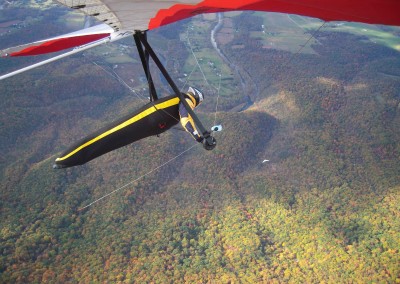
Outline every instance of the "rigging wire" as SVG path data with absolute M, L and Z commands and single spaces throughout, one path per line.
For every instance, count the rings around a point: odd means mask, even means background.
M 187 38 L 188 44 L 190 48 L 192 54 L 198 67 L 199 67 L 199 69 L 203 76 L 205 82 L 209 85 L 208 81 L 203 71 L 195 54 L 191 45 L 191 44 L 189 36 L 189 28 L 187 31 Z
M 88 58 L 83 54 L 83 57 L 89 61 L 93 64 L 100 68 L 107 74 L 111 77 L 118 81 L 119 83 L 128 89 L 133 93 L 143 102 L 145 102 L 144 98 L 140 95 L 139 95 L 135 89 L 130 86 L 114 71 L 111 72 L 105 69 L 105 68 L 94 61 Z
M 94 61 L 90 60 L 92 63 L 100 68 L 109 75 L 113 78 L 115 79 L 121 84 L 127 88 L 138 97 L 141 101 L 141 102 L 145 103 L 147 102 L 143 97 L 138 94 L 136 90 L 128 85 L 116 72 L 112 70 L 111 72 L 105 69 L 105 68 L 98 64 Z M 152 102 L 152 104 L 158 111 L 162 111 L 163 112 L 174 119 L 175 120 L 179 122 L 179 120 L 174 117 L 163 109 L 158 109 L 154 102 Z
M 164 163 L 133 180 L 110 192 L 98 198 L 82 208 L 78 209 L 79 212 L 89 207 L 117 192 L 127 187 L 137 181 L 138 181 L 154 172 L 170 163 L 189 151 L 197 145 L 197 143 L 190 147 Z M 190 44 L 189 35 L 188 36 L 188 41 L 191 52 L 195 59 L 197 66 L 194 67 L 187 79 L 183 87 L 185 86 L 193 72 L 198 67 L 203 76 L 206 83 L 211 87 L 217 90 L 217 99 L 215 108 L 214 119 L 214 124 L 216 123 L 217 113 L 220 93 L 221 83 L 221 78 L 222 76 L 220 72 L 219 79 L 218 88 L 213 87 L 208 81 L 204 73 Z M 97 62 L 92 61 L 93 64 L 101 68 L 105 72 L 117 80 L 131 91 L 137 95 L 140 100 L 143 101 L 143 98 L 139 97 L 136 93 L 134 89 L 129 86 L 117 73 L 113 71 L 111 73 L 101 66 L 96 63 Z
M 189 29 L 188 27 L 186 34 L 188 46 L 190 49 L 191 53 L 194 58 L 196 63 L 193 68 L 192 70 L 187 77 L 185 82 L 181 89 L 182 91 L 187 84 L 187 83 L 190 79 L 192 75 L 197 68 L 199 68 L 201 73 L 202 73 L 204 79 L 206 83 L 207 84 L 209 85 L 204 73 L 202 69 L 200 64 L 199 63 L 191 45 L 190 39 L 189 36 Z
M 195 60 L 196 64 L 194 68 L 188 77 L 183 87 L 184 87 L 192 74 L 197 67 L 198 67 L 201 73 L 206 84 L 211 88 L 216 90 L 217 92 L 216 106 L 215 107 L 214 120 L 213 125 L 215 125 L 216 121 L 220 95 L 221 79 L 222 76 L 220 72 L 219 75 L 219 79 L 218 88 L 215 87 L 211 85 L 209 81 L 208 81 L 198 60 L 196 56 L 192 47 L 189 35 L 189 27 L 187 30 L 187 39 L 188 45 L 193 56 Z
M 309 38 L 308 38 L 304 44 L 300 45 L 300 47 L 296 52 L 292 54 L 286 62 L 283 62 L 283 64 L 275 70 L 277 70 L 274 75 L 278 76 L 280 72 L 281 74 L 283 71 L 282 69 L 286 67 L 293 61 L 295 57 L 297 57 L 300 53 L 308 44 L 315 36 L 325 25 L 328 22 L 324 21 L 323 22 L 318 28 L 318 29 L 311 33 Z M 270 76 L 273 77 L 275 76 Z
M 114 70 L 112 71 L 118 81 L 127 88 L 133 93 L 143 102 L 145 102 L 145 100 L 138 94 L 137 94 L 136 90 L 133 90 L 135 89 L 131 87 L 118 75 Z
M 192 70 L 186 78 L 186 80 L 181 88 L 181 91 L 183 91 L 183 90 L 187 84 L 195 70 L 196 70 L 198 66 L 196 65 L 195 65 Z
M 194 144 L 190 147 L 172 158 L 157 167 L 153 169 L 133 180 L 114 190 L 106 194 L 95 200 L 89 204 L 77 210 L 81 211 L 89 207 L 107 197 L 127 187 L 137 181 L 147 176 L 161 168 L 165 166 L 184 154 L 189 151 L 196 146 L 197 146 L 197 142 L 196 144 Z
M 197 143 L 170 159 L 164 163 L 153 169 L 133 180 L 114 190 L 104 195 L 78 210 L 81 211 L 85 209 L 115 193 L 127 187 L 137 181 L 145 177 L 163 167 L 175 160 L 196 146 L 197 146 Z M 217 115 L 219 100 L 221 84 L 221 74 L 219 74 L 219 79 L 218 88 L 213 87 L 208 81 L 195 54 L 191 45 L 189 37 L 189 33 L 187 31 L 187 37 L 189 46 L 192 54 L 195 59 L 197 65 L 194 68 L 188 77 L 187 80 L 182 88 L 184 87 L 192 74 L 197 67 L 198 67 L 203 76 L 206 83 L 211 87 L 217 90 L 217 99 L 214 116 L 214 124 L 216 123 L 216 119 Z M 143 101 L 143 99 L 136 93 L 134 89 L 129 86 L 114 70 L 112 74 L 104 68 L 96 63 L 97 62 L 92 61 L 92 63 L 101 68 L 105 72 L 117 80 L 131 91 L 137 95 L 139 99 Z M 288 60 L 287 62 L 282 65 L 283 67 L 290 63 L 303 49 L 310 41 L 314 36 L 327 22 L 323 22 L 323 23 L 308 39 Z
M 308 44 L 311 40 L 311 39 L 315 38 L 315 35 L 324 27 L 327 22 L 326 21 L 322 21 L 324 22 L 319 26 L 319 28 L 312 33 L 311 34 L 307 41 L 302 45 L 300 47 L 295 54 L 293 54 L 291 58 L 289 58 L 288 62 L 285 64 L 288 64 L 293 58 L 294 57 L 300 53 Z
M 222 75 L 220 72 L 219 76 L 219 80 L 217 92 L 216 107 L 215 105 L 214 120 L 213 125 L 215 125 L 216 124 L 218 108 L 219 104 L 220 91 L 221 85 L 221 79 Z

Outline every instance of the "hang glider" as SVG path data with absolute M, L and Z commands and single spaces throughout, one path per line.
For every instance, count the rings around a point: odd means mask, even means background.
M 147 31 L 200 14 L 233 11 L 258 11 L 287 13 L 319 18 L 325 21 L 349 21 L 373 24 L 393 25 L 400 26 L 400 0 L 327 0 L 323 1 L 317 0 L 185 0 L 128 0 L 55 0 L 60 4 L 79 11 L 96 19 L 103 24 L 61 36 L 14 47 L 0 51 L 0 56 L 24 56 L 44 54 L 74 48 L 72 51 L 10 73 L 0 77 L 1 80 L 84 50 L 104 43 L 121 39 L 139 31 Z
M 126 30 L 130 31 L 154 29 L 168 24 L 200 14 L 243 10 L 287 13 L 319 18 L 326 21 L 351 21 L 375 24 L 400 25 L 400 2 L 396 0 L 302 0 L 181 0 L 172 0 L 168 1 L 162 0 L 102 0 L 56 0 L 60 3 L 68 7 L 79 10 L 88 15 L 92 16 L 117 30 Z
M 147 41 L 146 31 L 150 30 L 200 14 L 233 11 L 260 11 L 286 13 L 317 18 L 327 21 L 347 21 L 400 26 L 400 0 L 258 0 L 122 0 L 55 0 L 60 4 L 79 11 L 96 19 L 103 24 L 73 33 L 0 51 L 0 55 L 10 57 L 36 55 L 74 48 L 65 53 L 0 77 L 1 80 L 50 62 L 103 43 L 120 39 L 130 35 L 134 36 L 136 44 L 149 85 L 151 103 L 155 104 L 159 101 L 150 72 L 149 58 L 151 57 L 168 82 L 175 95 L 184 106 L 192 117 L 201 135 L 210 145 L 214 143 L 210 132 L 206 130 L 190 107 Z M 75 154 L 74 150 L 58 160 L 62 164 Z M 92 154 L 92 148 L 88 147 L 90 153 L 83 160 L 90 160 L 103 150 Z M 91 143 L 90 146 L 96 147 L 101 144 Z M 59 166 L 70 166 L 68 162 Z
M 260 11 L 286 13 L 318 18 L 327 21 L 346 21 L 400 26 L 400 0 L 327 0 L 323 1 L 317 0 L 188 0 L 145 0 L 57 0 L 58 3 L 93 17 L 103 24 L 66 35 L 8 49 L 1 51 L 0 56 L 20 56 L 35 55 L 57 51 L 83 45 L 101 39 L 108 38 L 112 41 L 131 34 L 137 31 L 143 31 L 155 29 L 162 26 L 200 14 L 233 11 Z
M 96 19 L 104 24 L 61 36 L 11 48 L 0 51 L 0 56 L 21 56 L 36 55 L 58 51 L 93 43 L 102 39 L 104 42 L 116 40 L 132 34 L 137 31 L 144 31 L 153 29 L 200 14 L 242 10 L 287 13 L 319 18 L 325 21 L 348 21 L 388 25 L 400 25 L 400 1 L 394 0 L 327 0 L 323 1 L 317 0 L 187 0 L 172 0 L 168 1 L 162 0 L 75 0 L 55 0 L 60 4 L 79 11 Z M 0 80 L 6 78 L 2 76 Z

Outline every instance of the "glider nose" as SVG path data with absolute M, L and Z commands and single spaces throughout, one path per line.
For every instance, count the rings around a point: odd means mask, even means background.
M 54 165 L 53 163 L 53 167 L 52 165 L 53 169 L 59 169 L 66 168 L 66 166 L 64 165 L 59 164 L 55 163 Z

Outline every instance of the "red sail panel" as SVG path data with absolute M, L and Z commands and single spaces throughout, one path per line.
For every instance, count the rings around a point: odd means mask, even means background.
M 37 43 L 26 48 L 22 50 L 10 53 L 8 56 L 27 56 L 44 54 L 48 53 L 55 52 L 74 47 L 86 44 L 100 39 L 105 38 L 111 34 L 108 33 L 103 33 L 99 34 L 94 34 L 78 36 L 68 37 L 62 38 L 58 38 L 51 40 Z
M 191 17 L 198 14 L 240 10 L 245 10 L 286 13 L 312 17 L 321 19 L 327 21 L 343 21 L 360 22 L 372 24 L 379 24 L 400 26 L 400 1 L 396 0 L 326 0 L 324 1 L 318 0 L 229 0 L 205 0 L 195 5 L 181 4 L 176 4 L 167 9 L 163 9 L 159 10 L 155 17 L 150 20 L 149 29 L 152 29 L 187 18 Z

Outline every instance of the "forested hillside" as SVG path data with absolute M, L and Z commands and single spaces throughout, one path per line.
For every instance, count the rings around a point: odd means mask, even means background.
M 78 139 L 144 104 L 147 98 L 143 74 L 131 40 L 93 50 L 0 82 L 0 144 L 3 151 L 0 161 L 1 192 L 0 283 L 326 283 L 396 283 L 400 281 L 400 56 L 399 51 L 356 34 L 326 26 L 310 37 L 317 28 L 298 32 L 299 26 L 285 15 L 240 13 L 231 13 L 220 19 L 215 16 L 198 17 L 149 33 L 149 39 L 180 86 L 195 85 L 205 90 L 205 103 L 197 110 L 205 125 L 222 124 L 225 130 L 215 135 L 219 146 L 213 151 L 206 151 L 182 131 L 172 130 L 158 137 L 151 137 L 105 155 L 83 166 L 53 171 L 52 164 L 56 155 Z M 38 22 L 29 22 L 27 28 L 34 30 L 50 21 L 72 17 L 65 9 L 55 18 L 51 7 Z M 3 74 L 27 62 L 1 59 L 0 69 Z M 221 20 L 215 39 L 223 60 L 213 46 L 209 35 Z M 0 37 L 10 42 L 19 29 Z M 85 206 L 115 190 L 113 194 L 82 210 Z M 162 78 L 154 76 L 158 86 L 162 86 Z M 167 93 L 167 88 L 159 87 L 160 93 Z M 300 36 L 294 40 L 293 29 Z M 133 91 L 125 87 L 122 81 L 132 87 Z M 10 21 L 2 15 L 1 22 Z M 62 33 L 70 27 L 62 26 Z

